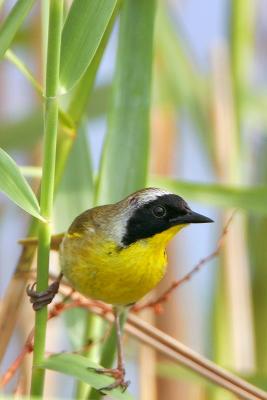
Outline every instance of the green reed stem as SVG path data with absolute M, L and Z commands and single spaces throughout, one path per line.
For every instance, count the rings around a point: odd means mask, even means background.
M 50 0 L 49 13 L 48 47 L 46 65 L 46 78 L 44 98 L 44 148 L 43 175 L 41 185 L 40 207 L 42 216 L 48 221 L 47 223 L 40 223 L 38 236 L 39 240 L 37 268 L 37 291 L 44 291 L 48 286 L 49 264 L 49 256 L 51 233 L 50 221 L 52 216 L 54 185 L 55 171 L 56 147 L 58 119 L 58 111 L 57 94 L 59 70 L 61 37 L 63 6 L 63 0 Z M 31 395 L 36 396 L 42 396 L 43 391 L 45 371 L 37 365 L 43 360 L 45 349 L 46 330 L 47 320 L 47 307 L 44 308 L 36 312 L 33 363 Z

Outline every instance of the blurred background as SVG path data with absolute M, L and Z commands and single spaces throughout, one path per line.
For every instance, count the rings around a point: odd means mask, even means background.
M 154 41 L 153 85 L 151 115 L 150 175 L 148 183 L 174 190 L 188 201 L 193 209 L 214 219 L 215 224 L 190 226 L 175 239 L 169 248 L 169 271 L 156 293 L 161 293 L 172 281 L 184 275 L 200 260 L 215 249 L 223 228 L 233 209 L 237 209 L 219 257 L 203 267 L 192 279 L 172 294 L 161 315 L 156 315 L 152 310 L 144 311 L 144 318 L 198 352 L 267 390 L 267 344 L 266 340 L 267 320 L 267 206 L 266 201 L 267 157 L 267 86 L 266 71 L 267 9 L 265 0 L 180 0 L 158 2 Z M 41 164 L 42 107 L 40 96 L 12 61 L 12 54 L 7 54 L 0 66 L 0 146 L 15 159 L 34 188 L 38 187 L 40 172 L 38 168 Z M 126 337 L 128 374 L 133 383 L 129 390 L 140 400 L 209 399 L 234 399 L 235 397 L 185 369 L 159 356 L 152 350 Z M 97 174 L 105 132 L 116 55 L 118 28 L 116 23 L 97 74 L 95 87 L 84 116 L 83 127 L 94 172 Z M 16 241 L 26 235 L 30 218 L 0 193 L 0 298 L 4 296 L 21 251 Z M 12 50 L 27 66 L 39 82 L 42 82 L 42 60 L 40 6 L 38 1 L 13 41 Z M 1 373 L 5 371 L 20 350 L 27 334 L 33 325 L 34 316 L 25 298 L 15 330 L 1 366 Z M 66 334 L 65 319 L 61 318 L 49 323 L 47 348 L 48 352 L 72 349 L 72 338 Z M 47 373 L 46 395 L 74 399 L 74 381 L 57 374 Z M 15 1 L 0 1 L 1 18 L 5 18 Z M 68 213 L 63 222 L 55 220 L 55 232 L 65 229 L 73 218 Z M 29 356 L 24 365 L 24 386 L 28 386 L 30 362 Z M 64 197 L 61 190 L 56 200 L 57 211 L 61 208 Z M 12 393 L 16 385 L 17 376 L 7 388 L 5 392 Z M 62 107 L 69 100 L 62 96 Z M 75 176 L 77 180 L 82 179 L 77 169 Z M 80 202 L 75 195 L 72 202 Z M 263 191 L 257 191 L 256 187 L 263 187 Z

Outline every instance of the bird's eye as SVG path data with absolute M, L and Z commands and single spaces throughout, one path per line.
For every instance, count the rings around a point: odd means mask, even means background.
M 152 210 L 153 214 L 158 218 L 164 217 L 166 215 L 166 211 L 165 207 L 161 206 L 157 205 L 159 206 L 155 206 Z

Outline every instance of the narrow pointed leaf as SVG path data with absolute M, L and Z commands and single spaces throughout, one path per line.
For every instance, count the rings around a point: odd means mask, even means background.
M 42 220 L 43 220 L 39 212 L 39 205 L 36 197 L 31 188 L 21 173 L 18 167 L 14 161 L 4 150 L 0 149 L 0 190 L 4 193 L 15 203 L 30 214 Z
M 16 33 L 22 24 L 25 18 L 28 14 L 34 4 L 35 0 L 18 0 L 5 20 L 0 28 L 0 59 L 3 57 L 7 49 L 9 48 Z
M 179 181 L 174 179 L 163 177 L 151 177 L 149 180 L 149 185 L 154 186 L 161 187 L 176 193 L 184 197 L 189 200 L 193 200 L 202 202 L 208 204 L 229 208 L 235 207 L 266 215 L 267 215 L 267 187 L 263 186 L 253 187 L 246 187 L 225 185 L 213 184 L 207 184 Z
M 120 22 L 119 42 L 113 96 L 112 105 L 109 117 L 108 132 L 102 159 L 98 192 L 98 199 L 100 203 L 117 201 L 133 191 L 144 187 L 146 180 L 149 149 L 149 118 L 152 59 L 153 61 L 153 34 L 155 7 L 155 1 L 137 1 L 125 1 L 122 6 Z
M 92 0 L 88 1 L 80 0 L 74 0 L 73 2 L 63 29 L 62 40 L 60 78 L 61 92 L 66 92 L 76 84 L 83 75 L 93 59 L 103 36 L 107 28 L 117 3 L 117 0 Z
M 59 353 L 61 354 L 51 356 L 42 362 L 41 367 L 52 370 L 60 372 L 67 375 L 73 376 L 83 381 L 97 389 L 104 387 L 112 383 L 114 380 L 108 376 L 102 375 L 92 370 L 96 368 L 101 368 L 100 366 L 90 361 L 85 357 L 78 355 L 79 354 Z M 121 400 L 133 400 L 132 396 L 126 392 L 122 393 L 121 389 L 115 389 L 109 392 L 106 392 L 111 398 Z
M 70 103 L 68 107 L 68 111 L 74 121 L 79 121 L 85 112 L 88 105 L 90 99 L 93 98 L 94 110 L 98 110 L 100 105 L 101 110 L 105 109 L 109 96 L 105 92 L 105 96 L 101 96 L 101 100 L 97 102 L 97 97 L 99 100 L 99 93 L 97 96 L 97 92 L 103 93 L 103 89 L 102 87 L 95 89 L 93 97 L 92 95 L 94 84 L 98 69 L 100 64 L 114 25 L 120 6 L 120 0 L 117 3 L 112 15 L 107 26 L 104 34 L 93 58 L 85 72 L 79 82 L 75 87 L 72 94 Z M 104 86 L 104 91 L 106 88 Z M 103 97 L 105 98 L 103 102 Z M 92 114 L 89 115 L 92 117 Z

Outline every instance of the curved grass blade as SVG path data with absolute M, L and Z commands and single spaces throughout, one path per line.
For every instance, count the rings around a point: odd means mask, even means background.
M 97 98 L 99 99 L 99 95 L 97 96 L 97 92 L 101 94 L 103 92 L 103 88 L 98 88 L 95 92 L 93 96 L 92 95 L 93 88 L 97 72 L 100 64 L 109 39 L 120 8 L 121 0 L 119 0 L 116 5 L 114 9 L 113 13 L 109 21 L 104 34 L 99 44 L 96 52 L 88 67 L 84 73 L 78 84 L 76 85 L 72 95 L 70 103 L 68 107 L 68 111 L 74 121 L 80 121 L 88 105 L 90 99 L 93 97 L 94 110 L 98 110 L 101 103 L 101 110 L 105 109 L 106 104 L 109 97 L 106 92 L 97 103 Z M 105 86 L 104 90 L 107 88 Z M 92 114 L 89 115 L 92 117 Z
M 44 221 L 39 211 L 39 205 L 36 197 L 31 188 L 21 173 L 18 167 L 14 161 L 4 150 L 0 149 L 0 190 L 4 193 L 15 203 L 20 207 L 30 214 L 39 219 Z
M 89 1 L 79 0 L 74 0 L 63 28 L 61 54 L 60 79 L 61 92 L 65 93 L 75 85 L 83 75 L 91 62 L 97 50 L 103 36 L 107 28 L 117 3 L 117 0 L 93 0 Z
M 22 24 L 25 18 L 28 14 L 34 4 L 35 0 L 18 0 L 5 20 L 0 29 L 0 59 L 3 57 L 6 51 L 9 47 L 16 33 Z
M 80 380 L 85 382 L 96 389 L 100 389 L 108 385 L 113 382 L 113 379 L 110 377 L 102 375 L 98 373 L 93 370 L 95 368 L 101 368 L 100 366 L 88 360 L 87 358 L 77 354 L 63 353 L 59 353 L 61 354 L 51 356 L 43 361 L 40 366 L 44 368 L 60 372 L 77 378 Z M 109 392 L 106 392 L 111 398 L 121 400 L 133 400 L 133 398 L 130 394 L 126 392 L 122 393 L 120 389 L 115 389 Z

